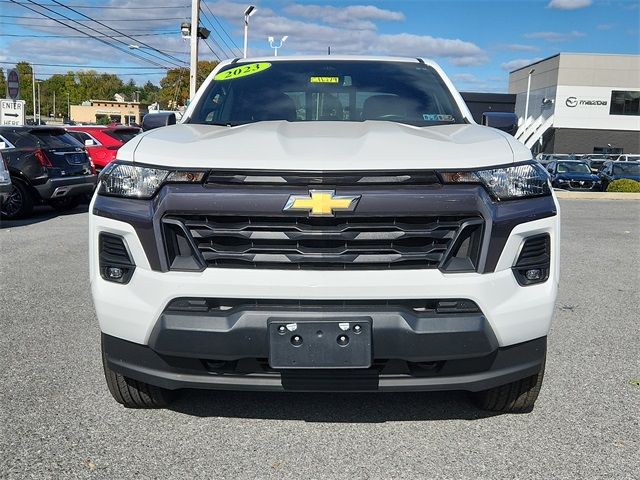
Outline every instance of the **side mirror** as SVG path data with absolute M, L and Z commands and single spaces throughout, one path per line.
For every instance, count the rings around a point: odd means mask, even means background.
M 94 141 L 90 139 L 86 139 L 84 142 L 84 145 L 88 147 L 96 145 Z
M 518 118 L 515 113 L 503 112 L 484 112 L 482 115 L 482 123 L 483 125 L 499 129 L 513 135 L 516 133 L 518 124 Z
M 142 130 L 147 131 L 153 129 L 176 124 L 176 117 L 174 113 L 168 112 L 160 112 L 158 113 L 150 113 L 144 116 L 142 123 Z

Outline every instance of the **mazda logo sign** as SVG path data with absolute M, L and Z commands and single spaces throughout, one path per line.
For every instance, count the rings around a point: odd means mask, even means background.
M 568 97 L 565 103 L 567 107 L 575 107 L 578 105 L 578 101 L 576 97 Z

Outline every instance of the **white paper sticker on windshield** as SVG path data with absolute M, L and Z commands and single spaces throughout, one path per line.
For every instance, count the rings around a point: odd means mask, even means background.
M 426 121 L 435 121 L 450 122 L 454 122 L 455 120 L 454 116 L 446 114 L 423 114 L 423 119 Z

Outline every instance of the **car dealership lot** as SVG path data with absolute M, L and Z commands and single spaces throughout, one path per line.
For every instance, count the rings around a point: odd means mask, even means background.
M 462 393 L 416 394 L 276 394 L 229 392 L 188 392 L 168 410 L 149 411 L 126 410 L 113 401 L 106 388 L 100 363 L 99 330 L 90 298 L 87 261 L 87 215 L 82 208 L 61 217 L 44 208 L 27 221 L 3 222 L 0 231 L 0 360 L 2 367 L 0 386 L 0 475 L 12 478 L 133 478 L 255 478 L 276 477 L 313 478 L 636 478 L 638 470 L 640 387 L 631 384 L 640 378 L 639 288 L 640 234 L 640 201 L 563 200 L 563 242 L 561 287 L 549 347 L 547 374 L 537 406 L 531 414 L 494 416 L 473 408 Z

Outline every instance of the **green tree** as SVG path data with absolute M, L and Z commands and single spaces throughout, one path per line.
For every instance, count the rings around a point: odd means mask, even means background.
M 168 69 L 166 76 L 160 82 L 160 89 L 158 97 L 160 104 L 163 108 L 176 108 L 179 106 L 184 106 L 189 98 L 189 70 L 185 68 Z M 219 63 L 216 61 L 198 61 L 198 71 L 196 84 L 199 87 L 209 74 L 215 67 Z
M 33 83 L 32 81 L 33 69 L 29 63 L 24 61 L 18 63 L 16 67 L 19 76 L 20 94 L 20 98 L 26 101 L 25 107 L 27 116 L 33 113 L 33 102 L 32 87 Z
M 7 86 L 4 72 L 2 68 L 0 68 L 0 98 L 5 98 L 5 96 L 8 96 L 6 90 Z

